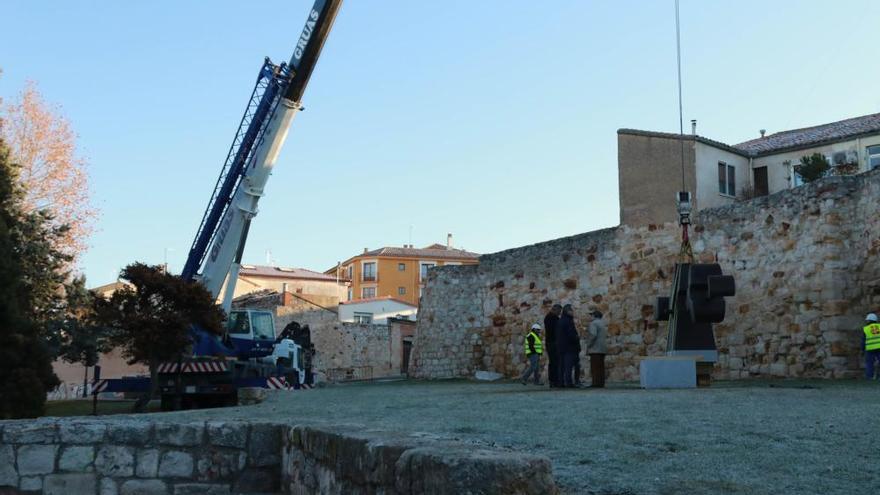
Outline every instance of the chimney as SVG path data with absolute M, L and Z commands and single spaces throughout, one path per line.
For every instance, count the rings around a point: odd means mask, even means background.
M 366 254 L 368 252 L 368 248 L 366 247 L 365 246 L 363 253 Z
M 288 283 L 282 283 L 282 293 L 281 302 L 282 306 L 291 306 L 293 298 L 288 289 Z
M 448 233 L 447 236 L 447 249 L 450 250 L 453 248 L 453 237 L 452 233 Z
M 696 136 L 696 131 L 697 121 L 696 119 L 692 119 L 691 121 L 692 131 L 692 135 Z
M 766 130 L 764 129 L 760 129 L 760 137 L 763 138 L 765 137 Z

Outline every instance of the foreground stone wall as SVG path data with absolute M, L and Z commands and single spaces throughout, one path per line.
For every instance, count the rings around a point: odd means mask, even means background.
M 29 493 L 55 495 L 219 495 L 235 493 L 352 494 L 383 493 L 410 493 L 508 495 L 557 492 L 548 458 L 483 448 L 433 437 L 366 430 L 362 427 L 320 427 L 267 423 L 227 422 L 170 423 L 143 417 L 139 420 L 113 419 L 51 419 L 0 422 L 0 493 Z
M 856 176 L 831 178 L 748 202 L 700 212 L 695 220 L 692 241 L 697 262 L 719 262 L 725 272 L 736 276 L 737 295 L 729 299 L 726 321 L 714 327 L 720 355 L 715 377 L 738 378 L 761 376 L 843 378 L 861 374 L 860 326 L 866 312 L 880 309 L 880 268 L 877 259 L 880 230 L 880 174 L 875 172 Z M 666 328 L 652 319 L 656 296 L 668 295 L 679 246 L 680 229 L 673 224 L 638 227 L 622 226 L 483 256 L 475 266 L 444 267 L 431 270 L 422 302 L 411 369 L 413 376 L 428 378 L 468 376 L 480 369 L 500 372 L 512 377 L 523 370 L 522 339 L 528 325 L 542 320 L 551 303 L 572 303 L 578 313 L 578 329 L 586 329 L 588 309 L 599 308 L 609 321 L 608 371 L 611 379 L 637 379 L 639 356 L 664 354 L 666 347 Z
M 280 483 L 282 439 L 285 435 L 281 425 L 234 422 L 204 422 L 180 424 L 125 420 L 61 420 L 48 419 L 0 423 L 0 487 L 13 487 L 22 491 L 55 495 L 93 494 L 108 495 L 144 495 L 227 494 L 233 492 L 278 492 Z
M 481 494 L 516 495 L 535 494 L 552 495 L 558 492 L 553 479 L 550 462 L 546 457 L 477 448 L 470 445 L 430 438 L 409 436 L 388 432 L 368 431 L 355 427 L 300 427 L 289 429 L 284 454 L 283 486 L 292 494 L 361 495 L 380 493 L 420 494 L 429 493 L 440 495 Z

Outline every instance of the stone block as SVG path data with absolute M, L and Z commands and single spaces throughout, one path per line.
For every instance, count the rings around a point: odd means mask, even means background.
M 176 424 L 169 424 L 155 424 L 155 432 L 156 442 L 163 445 L 180 446 L 196 446 L 201 444 L 203 440 L 205 427 L 204 423 Z
M 280 461 L 283 434 L 283 430 L 279 425 L 267 424 L 252 424 L 250 430 L 248 444 L 248 465 L 258 467 L 277 465 Z
M 209 444 L 218 446 L 244 449 L 246 445 L 247 437 L 248 424 L 240 422 L 209 422 L 207 425 L 207 435 Z
M 157 477 L 159 460 L 159 450 L 155 449 L 142 449 L 137 451 L 136 476 L 142 478 L 152 478 Z
M 186 452 L 172 451 L 163 453 L 159 461 L 158 475 L 160 477 L 192 478 L 193 474 L 194 463 L 192 455 Z
M 49 444 L 56 442 L 56 426 L 53 422 L 39 421 L 18 422 L 5 425 L 3 432 L 3 442 L 7 444 Z
M 59 468 L 61 471 L 76 472 L 85 472 L 92 471 L 95 458 L 95 446 L 71 446 L 63 448 L 59 461 Z
M 98 449 L 95 464 L 96 471 L 101 475 L 119 477 L 133 476 L 134 472 L 134 448 L 125 446 L 103 446 Z
M 788 375 L 787 370 L 788 372 L 788 367 L 786 363 L 775 363 L 770 366 L 769 371 L 772 376 L 779 377 L 784 377 Z
M 648 389 L 659 388 L 696 388 L 696 360 L 687 358 L 645 358 L 640 361 L 639 371 L 641 387 Z
M 201 453 L 197 463 L 198 480 L 205 481 L 228 480 L 234 478 L 234 475 L 245 468 L 247 457 L 245 451 L 235 451 L 231 452 L 213 448 Z
M 109 441 L 116 444 L 137 445 L 146 445 L 150 440 L 153 428 L 151 423 L 139 421 L 127 421 L 125 422 L 115 423 L 108 425 L 108 429 L 107 436 Z
M 22 476 L 26 476 L 48 474 L 54 472 L 55 463 L 55 459 L 58 449 L 58 445 L 51 445 L 31 444 L 18 447 L 17 452 L 18 475 Z
M 449 447 L 439 446 L 410 449 L 403 453 L 397 463 L 396 490 L 401 493 L 438 493 L 437 487 L 442 487 L 439 493 L 527 494 L 536 493 L 551 495 L 559 493 L 553 478 L 549 460 L 541 456 L 532 456 L 515 453 L 475 450 L 464 447 Z
M 254 405 L 263 402 L 267 396 L 267 390 L 260 387 L 247 387 L 238 389 L 238 395 L 239 405 Z
M 191 483 L 187 483 L 185 484 L 178 484 L 174 486 L 173 495 L 228 495 L 231 493 L 229 485 L 215 484 Z
M 43 479 L 40 477 L 22 477 L 19 481 L 19 489 L 23 492 L 41 492 L 43 487 Z
M 248 468 L 241 473 L 236 480 L 232 488 L 234 493 L 258 493 L 262 492 L 269 493 L 277 493 L 280 489 L 280 481 L 281 475 L 279 466 L 271 468 Z
M 92 473 L 80 473 L 76 474 L 54 474 L 45 477 L 43 485 L 43 495 L 66 495 L 91 494 L 95 493 L 97 484 L 96 474 Z
M 70 444 L 94 444 L 102 441 L 107 428 L 105 424 L 89 422 L 64 422 L 59 424 L 59 433 L 62 442 Z
M 15 468 L 15 459 L 13 447 L 10 445 L 0 445 L 0 486 L 18 486 L 18 475 Z
M 120 495 L 168 495 L 168 486 L 164 481 L 158 480 L 129 480 L 124 482 L 123 482 L 120 488 Z
M 105 477 L 101 479 L 99 490 L 99 495 L 118 495 L 118 487 L 116 481 L 111 478 Z

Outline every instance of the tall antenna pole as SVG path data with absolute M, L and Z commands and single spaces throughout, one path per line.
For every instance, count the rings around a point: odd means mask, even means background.
M 680 153 L 682 180 L 682 191 L 686 191 L 685 174 L 684 144 L 683 123 L 682 88 L 681 65 L 680 30 L 679 7 L 679 0 L 675 0 L 675 16 L 676 36 L 678 88 L 680 135 Z

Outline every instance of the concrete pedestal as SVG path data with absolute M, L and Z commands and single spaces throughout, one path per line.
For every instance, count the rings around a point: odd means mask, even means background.
M 643 358 L 640 362 L 640 384 L 642 388 L 650 389 L 661 388 L 697 388 L 697 367 L 695 358 L 681 356 L 683 357 L 657 357 Z

